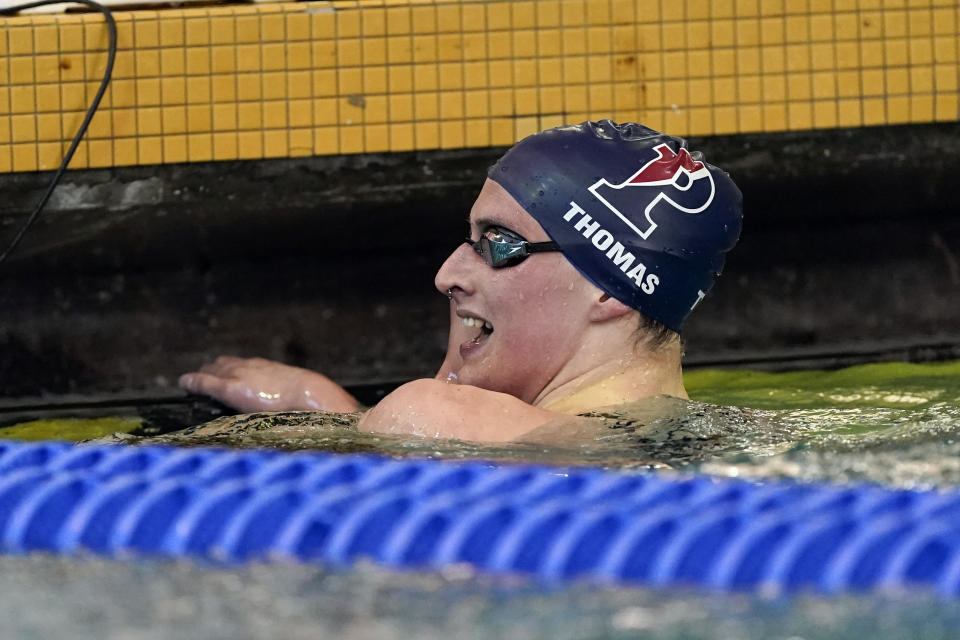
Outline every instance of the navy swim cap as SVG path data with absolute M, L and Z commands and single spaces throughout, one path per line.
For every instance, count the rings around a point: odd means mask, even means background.
M 554 128 L 526 137 L 509 150 L 489 171 L 489 178 L 501 185 L 541 225 L 579 272 L 604 292 L 677 332 L 690 312 L 707 293 L 722 270 L 726 253 L 737 243 L 742 224 L 742 194 L 725 172 L 704 162 L 700 152 L 688 152 L 684 139 L 669 136 L 635 123 L 618 124 L 605 120 Z

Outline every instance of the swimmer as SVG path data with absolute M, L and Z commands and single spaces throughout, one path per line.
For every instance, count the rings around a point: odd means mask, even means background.
M 436 289 L 450 299 L 450 329 L 446 357 L 435 378 L 415 380 L 399 387 L 362 416 L 359 429 L 486 442 L 510 442 L 561 418 L 663 395 L 686 398 L 681 369 L 683 350 L 680 334 L 685 319 L 709 291 L 741 233 L 742 196 L 728 175 L 686 148 L 686 142 L 637 124 L 605 120 L 549 129 L 520 140 L 491 169 L 469 214 L 469 237 L 444 261 L 435 278 Z M 265 360 L 222 357 L 198 371 L 181 376 L 180 385 L 188 391 L 209 395 L 244 412 L 294 410 L 359 411 L 359 403 L 340 386 L 322 374 Z

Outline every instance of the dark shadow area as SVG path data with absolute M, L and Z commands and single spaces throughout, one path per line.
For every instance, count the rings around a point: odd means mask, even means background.
M 441 361 L 446 339 L 446 301 L 432 286 L 434 271 L 464 235 L 466 217 L 487 170 L 503 148 L 73 171 L 67 174 L 45 213 L 0 274 L 0 404 L 12 411 L 42 396 L 51 401 L 122 398 L 183 398 L 175 386 L 177 376 L 221 354 L 267 357 L 323 371 L 373 401 L 397 382 L 432 374 Z M 876 360 L 928 360 L 960 357 L 960 223 L 955 214 L 960 191 L 960 124 L 947 124 L 696 138 L 690 144 L 732 175 L 745 194 L 746 219 L 740 246 L 731 254 L 725 274 L 686 328 L 688 366 L 749 366 L 772 369 L 838 366 Z M 39 198 L 50 173 L 0 175 L 0 242 L 6 242 Z

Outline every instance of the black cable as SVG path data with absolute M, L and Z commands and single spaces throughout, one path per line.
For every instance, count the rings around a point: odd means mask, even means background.
M 103 79 L 86 115 L 49 186 L 45 194 L 26 222 L 17 233 L 10 244 L 0 255 L 0 264 L 4 261 L 17 246 L 28 229 L 33 224 L 48 201 L 71 160 L 99 105 L 111 78 L 117 47 L 117 27 L 111 12 L 105 7 L 93 0 L 66 0 L 67 2 L 83 4 L 103 14 L 107 23 L 109 36 L 108 59 Z M 11 15 L 23 10 L 51 4 L 62 4 L 65 0 L 39 0 L 32 2 L 0 9 L 0 15 Z

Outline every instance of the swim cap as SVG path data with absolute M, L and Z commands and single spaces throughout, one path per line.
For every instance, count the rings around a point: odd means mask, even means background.
M 701 153 L 687 151 L 685 139 L 666 135 L 635 123 L 617 124 L 609 120 L 553 128 L 530 136 L 517 143 L 489 170 L 488 177 L 502 186 L 545 230 L 579 272 L 604 292 L 677 332 L 690 312 L 709 290 L 724 266 L 725 255 L 737 242 L 742 224 L 742 194 L 725 172 L 704 162 Z

